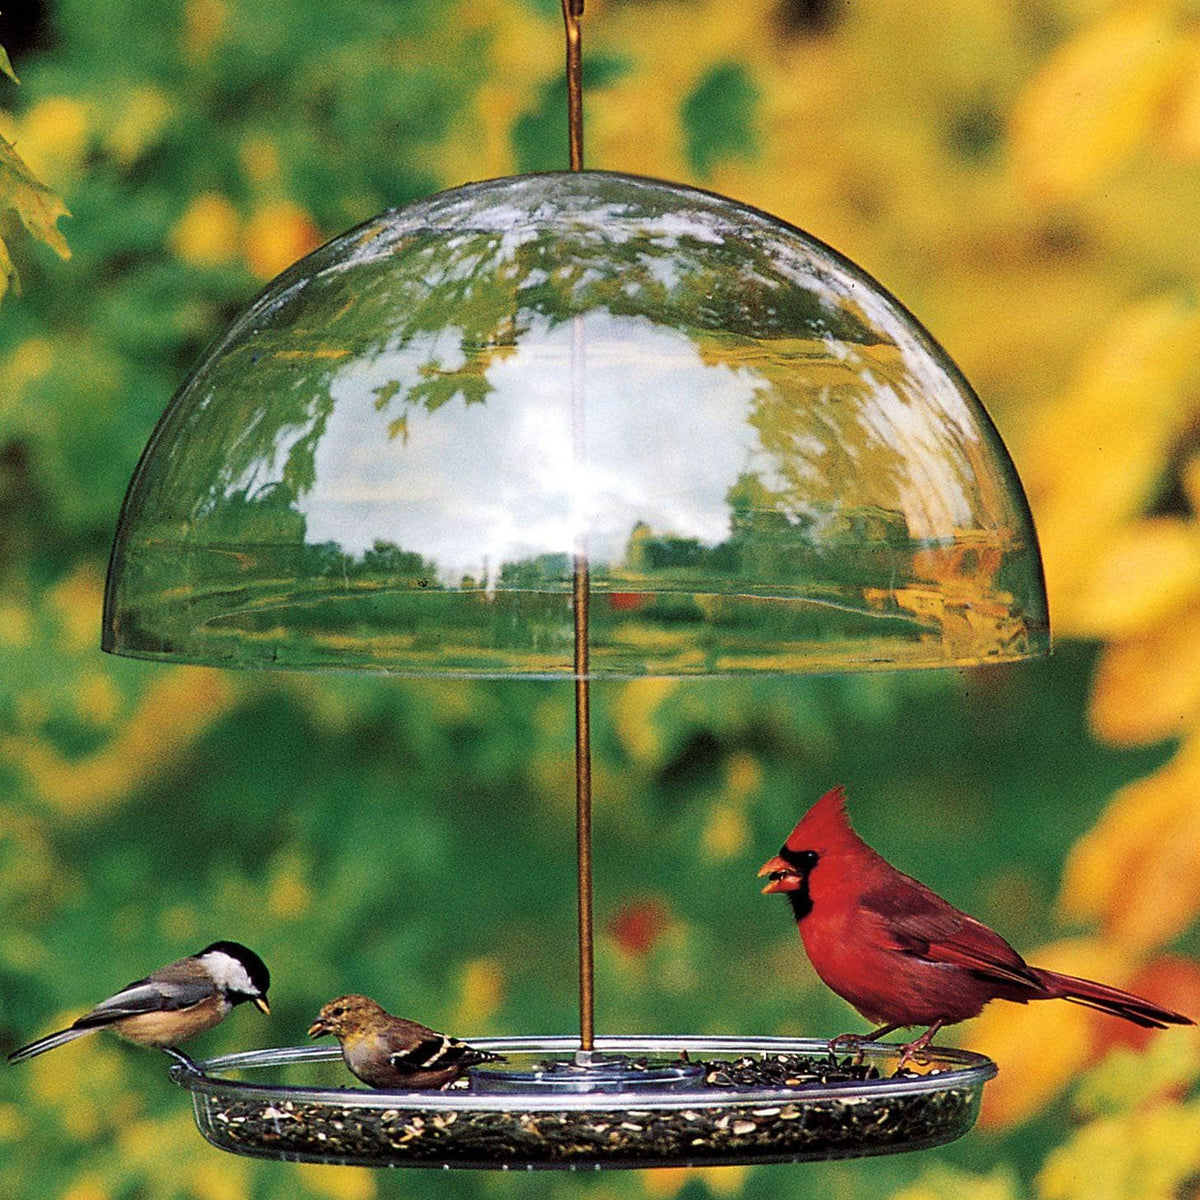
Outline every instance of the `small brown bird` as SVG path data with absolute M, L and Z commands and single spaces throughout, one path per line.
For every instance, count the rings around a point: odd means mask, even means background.
M 810 961 L 821 979 L 869 1020 L 882 1026 L 868 1035 L 842 1035 L 830 1044 L 861 1045 L 904 1026 L 929 1026 L 926 1032 L 902 1049 L 901 1066 L 921 1053 L 940 1028 L 975 1016 L 994 998 L 1022 1002 L 1059 998 L 1094 1008 L 1147 1028 L 1194 1024 L 1190 1018 L 1115 987 L 1029 965 L 1005 939 L 894 867 L 859 839 L 846 818 L 844 789 L 836 787 L 820 799 L 797 824 L 778 853 L 758 871 L 769 879 L 762 892 L 786 894 Z
M 195 955 L 177 960 L 127 985 L 75 1021 L 71 1027 L 43 1037 L 11 1053 L 7 1060 L 14 1063 L 29 1059 L 98 1029 L 108 1028 L 131 1042 L 159 1048 L 173 1047 L 219 1024 L 238 1005 L 249 1000 L 264 1013 L 270 1013 L 267 996 L 270 979 L 268 970 L 259 956 L 240 943 L 221 941 L 213 943 Z
M 379 1004 L 365 995 L 349 994 L 337 998 L 324 1005 L 307 1032 L 310 1037 L 333 1035 L 339 1040 L 346 1065 L 356 1077 L 375 1088 L 409 1090 L 444 1088 L 455 1080 L 470 1066 L 504 1057 L 478 1049 L 413 1021 L 391 1015 Z

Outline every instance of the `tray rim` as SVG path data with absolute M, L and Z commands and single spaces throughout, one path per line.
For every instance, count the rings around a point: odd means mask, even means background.
M 802 1105 L 831 1101 L 867 1101 L 893 1096 L 943 1092 L 959 1088 L 978 1088 L 998 1073 L 998 1066 L 984 1055 L 955 1048 L 932 1047 L 927 1054 L 933 1070 L 923 1075 L 778 1088 L 745 1089 L 704 1087 L 673 1091 L 571 1093 L 560 1090 L 518 1092 L 424 1091 L 269 1084 L 224 1078 L 220 1072 L 338 1060 L 342 1056 L 337 1046 L 298 1046 L 244 1051 L 193 1062 L 181 1054 L 168 1070 L 172 1082 L 194 1093 L 231 1100 L 315 1104 L 357 1109 L 447 1111 L 645 1111 L 790 1103 Z M 828 1055 L 826 1038 L 680 1035 L 606 1035 L 595 1038 L 596 1052 L 654 1054 L 688 1051 L 689 1055 L 787 1054 Z M 572 1054 L 579 1048 L 578 1037 L 525 1035 L 466 1038 L 474 1046 L 499 1053 Z M 864 1057 L 882 1067 L 899 1058 L 899 1043 L 870 1043 L 863 1046 Z

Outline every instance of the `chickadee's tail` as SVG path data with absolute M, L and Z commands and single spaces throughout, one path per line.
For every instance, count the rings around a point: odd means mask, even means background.
M 74 1027 L 62 1030 L 39 1039 L 10 1053 L 7 1060 L 10 1063 L 17 1063 L 34 1057 L 93 1031 L 95 1026 L 82 1028 Z
M 1034 972 L 1052 997 L 1063 998 L 1097 1010 L 1119 1016 L 1141 1027 L 1162 1029 L 1172 1025 L 1192 1025 L 1195 1021 L 1179 1013 L 1161 1007 L 1143 998 L 1107 985 L 1034 967 Z

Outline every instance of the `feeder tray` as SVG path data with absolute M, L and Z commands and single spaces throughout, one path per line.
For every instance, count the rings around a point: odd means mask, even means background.
M 508 1056 L 508 1063 L 473 1069 L 469 1088 L 439 1092 L 364 1091 L 357 1088 L 297 1086 L 281 1082 L 301 1067 L 310 1079 L 333 1061 L 344 1075 L 338 1050 L 324 1047 L 281 1048 L 228 1055 L 198 1063 L 181 1062 L 171 1068 L 171 1079 L 191 1092 L 197 1125 L 209 1142 L 233 1153 L 286 1160 L 369 1166 L 590 1169 L 806 1161 L 885 1154 L 944 1144 L 965 1134 L 976 1121 L 984 1082 L 997 1073 L 992 1061 L 969 1052 L 931 1047 L 921 1073 L 888 1078 L 898 1064 L 899 1046 L 865 1045 L 861 1061 L 875 1078 L 854 1079 L 848 1060 L 834 1060 L 820 1039 L 675 1037 L 597 1037 L 598 1064 L 576 1071 L 568 1056 L 578 1043 L 569 1038 L 472 1038 L 472 1044 Z M 754 1074 L 753 1060 L 768 1065 L 782 1057 L 803 1056 L 819 1073 L 792 1086 L 758 1086 L 736 1082 Z M 617 1093 L 610 1092 L 604 1061 L 619 1055 Z M 638 1087 L 628 1083 L 642 1062 L 645 1078 Z

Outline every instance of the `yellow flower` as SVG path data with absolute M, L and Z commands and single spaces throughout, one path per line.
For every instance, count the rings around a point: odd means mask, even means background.
M 670 1200 L 681 1192 L 691 1181 L 701 1181 L 711 1195 L 722 1198 L 741 1195 L 750 1169 L 742 1165 L 726 1167 L 665 1168 L 646 1172 L 642 1175 L 643 1188 L 646 1195 L 654 1200 Z
M 1177 1200 L 1185 1183 L 1193 1179 L 1200 1156 L 1200 1104 L 1164 1105 L 1141 1111 L 1134 1111 L 1089 1122 L 1067 1143 L 1052 1151 L 1037 1179 L 1037 1194 L 1040 1200 Z
M 1143 952 L 1169 942 L 1191 923 L 1200 909 L 1200 812 L 1200 733 L 1192 733 L 1173 760 L 1156 773 L 1122 788 L 1094 828 L 1074 845 L 1065 868 L 1059 902 L 1060 911 L 1069 919 L 1102 921 L 1108 939 Z
M 42 799 L 57 807 L 82 812 L 101 809 L 128 797 L 137 782 L 175 760 L 227 706 L 234 692 L 229 677 L 219 672 L 195 668 L 184 668 L 160 674 L 147 688 L 135 710 L 114 737 L 92 754 L 79 758 L 63 757 L 49 741 L 35 735 L 0 740 L 0 752 L 8 755 L 11 762 L 24 769 Z
M 15 406 L 19 402 L 22 392 L 29 384 L 37 382 L 49 373 L 54 363 L 54 346 L 49 339 L 42 337 L 32 337 L 19 342 L 3 365 L 3 377 L 5 381 L 5 392 L 10 403 Z
M 307 912 L 312 902 L 312 893 L 304 877 L 307 873 L 305 865 L 296 852 L 283 852 L 272 866 L 267 895 L 267 908 L 271 915 L 282 920 L 293 920 Z
M 725 860 L 739 855 L 749 842 L 749 827 L 744 813 L 739 809 L 719 802 L 712 807 L 702 835 L 702 844 L 706 857 L 713 860 Z
M 28 646 L 32 640 L 33 630 L 32 616 L 28 608 L 20 604 L 8 604 L 0 603 L 0 646 L 19 648 Z
M 187 0 L 184 11 L 184 22 L 183 43 L 188 54 L 197 59 L 206 59 L 224 31 L 228 20 L 228 6 L 225 0 Z
M 935 1167 L 923 1174 L 917 1182 L 892 1195 L 888 1200 L 1015 1200 L 1020 1193 L 1012 1176 L 1001 1167 L 986 1176 L 973 1175 L 946 1167 Z
M 1096 668 L 1090 714 L 1092 727 L 1101 738 L 1117 744 L 1142 744 L 1187 735 L 1200 715 L 1200 593 L 1196 594 L 1190 607 L 1139 636 L 1107 645 Z
M 80 169 L 94 124 L 86 103 L 76 98 L 65 96 L 49 96 L 34 105 L 22 119 L 16 137 L 22 157 L 34 175 L 58 187 Z
M 1089 23 L 1051 55 L 1021 97 L 1013 113 L 1012 137 L 1015 162 L 1020 178 L 1036 197 L 1050 201 L 1071 197 L 1093 185 L 1147 136 L 1180 64 L 1184 44 L 1168 4 L 1138 1 L 1119 5 L 1099 20 Z
M 111 676 L 101 671 L 95 671 L 83 676 L 76 685 L 74 693 L 75 707 L 81 721 L 98 726 L 109 726 L 118 715 L 120 708 L 120 694 Z
M 1161 295 L 1130 306 L 1111 322 L 1081 364 L 1072 383 L 1031 428 L 1021 453 L 1022 473 L 1034 510 L 1046 571 L 1053 619 L 1060 635 L 1095 630 L 1096 619 L 1088 614 L 1087 603 L 1100 589 L 1095 577 L 1119 531 L 1142 512 L 1161 480 L 1169 450 L 1194 419 L 1200 396 L 1195 389 L 1200 373 L 1200 311 L 1189 301 Z
M 243 229 L 243 250 L 250 269 L 259 278 L 265 280 L 272 278 L 294 262 L 317 247 L 323 241 L 320 232 L 308 214 L 297 205 L 289 201 L 278 201 L 262 207 L 252 216 Z
M 304 1186 L 317 1194 L 330 1200 L 372 1200 L 377 1193 L 374 1178 L 370 1172 L 322 1164 L 298 1164 L 296 1170 Z
M 104 144 L 117 162 L 124 166 L 133 164 L 158 141 L 174 113 L 173 105 L 166 95 L 156 88 L 148 86 L 133 87 L 115 98 L 110 109 L 113 114 L 104 135 Z
M 512 128 L 523 114 L 535 109 L 545 82 L 561 70 L 562 50 L 556 28 L 560 22 L 547 20 L 520 0 L 473 0 L 461 6 L 456 16 L 462 37 L 472 37 L 481 29 L 488 31 L 486 60 L 480 71 L 480 84 L 469 113 L 453 124 L 450 135 L 435 155 L 443 178 L 448 182 L 501 176 L 513 172 Z M 428 64 L 431 47 L 427 38 L 418 45 L 400 45 L 398 58 L 410 53 Z M 461 50 L 462 43 L 456 39 L 445 39 L 447 51 Z
M 1144 1051 L 1122 1044 L 1111 1050 L 1083 1080 L 1074 1097 L 1074 1108 L 1077 1113 L 1090 1117 L 1141 1108 L 1153 1100 L 1173 1093 L 1182 1094 L 1200 1075 L 1200 1037 L 1195 1027 L 1154 1031 Z
M 101 1180 L 89 1174 L 71 1183 L 62 1195 L 62 1200 L 110 1200 L 111 1193 L 107 1190 Z
M 95 644 L 100 623 L 104 584 L 103 578 L 94 565 L 88 564 L 61 579 L 49 593 L 49 600 L 68 647 L 75 650 L 90 648 Z
M 726 771 L 726 793 L 731 799 L 744 800 L 758 790 L 762 783 L 763 772 L 761 765 L 753 755 L 743 751 L 731 754 Z
M 657 720 L 658 711 L 665 702 L 678 688 L 678 681 L 670 679 L 646 679 L 629 682 L 621 690 L 613 709 L 613 723 L 615 731 L 627 753 L 636 761 L 643 764 L 655 761 L 662 752 L 662 736 Z
M 1192 602 L 1200 597 L 1200 528 L 1194 520 L 1177 517 L 1150 517 L 1129 522 L 1113 530 L 1102 542 L 1093 546 L 1093 567 L 1081 575 L 1075 595 L 1067 602 L 1075 633 L 1080 636 L 1120 639 L 1158 630 L 1160 622 L 1173 620 Z
M 246 1165 L 241 1163 L 233 1164 L 205 1159 L 191 1163 L 186 1173 L 190 1188 L 197 1200 L 246 1200 L 247 1193 L 248 1173 Z
M 231 202 L 219 193 L 207 192 L 194 198 L 171 231 L 169 240 L 172 251 L 185 262 L 191 265 L 205 267 L 215 266 L 233 261 L 239 253 L 241 228 L 239 215 Z
M 462 967 L 459 986 L 460 998 L 453 1019 L 454 1028 L 466 1030 L 469 1035 L 471 1029 L 484 1026 L 492 1019 L 503 1001 L 505 988 L 505 968 L 498 960 L 486 957 L 480 957 L 466 962 Z

